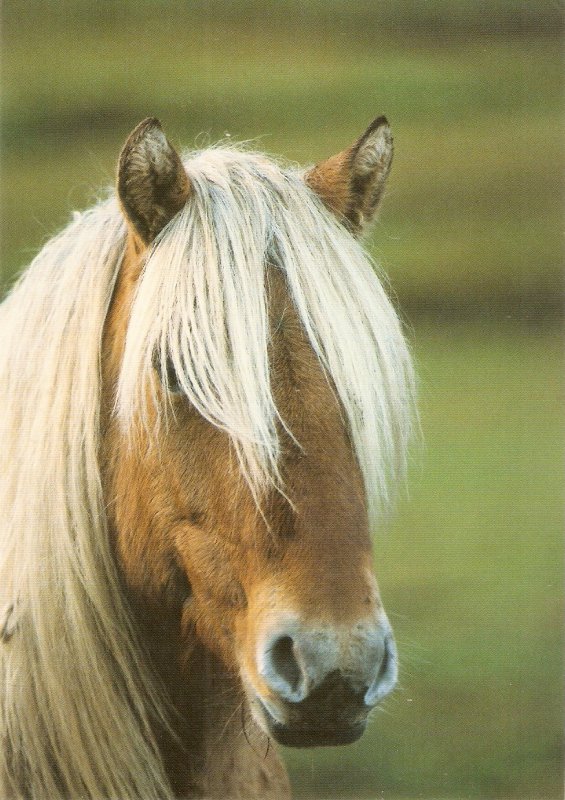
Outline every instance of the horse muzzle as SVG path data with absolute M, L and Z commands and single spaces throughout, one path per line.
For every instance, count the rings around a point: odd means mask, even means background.
M 304 747 L 348 744 L 358 739 L 364 732 L 370 710 L 392 691 L 397 680 L 398 666 L 397 652 L 391 627 L 382 611 L 378 621 L 359 623 L 351 628 L 341 630 L 327 626 L 305 627 L 292 618 L 268 632 L 257 644 L 257 681 L 245 680 L 253 714 L 259 723 L 276 741 L 287 746 Z
M 362 735 L 365 729 L 369 709 L 364 702 L 364 693 L 353 690 L 347 680 L 337 671 L 328 676 L 309 696 L 299 703 L 280 702 L 276 705 L 271 701 L 256 697 L 263 724 L 270 736 L 283 745 L 295 747 L 331 746 L 353 743 Z

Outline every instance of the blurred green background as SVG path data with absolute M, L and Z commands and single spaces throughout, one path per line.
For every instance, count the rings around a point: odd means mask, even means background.
M 562 312 L 563 282 L 563 2 L 496 0 L 382 0 L 243 0 L 107 2 L 4 0 L 2 40 L 2 284 L 4 288 L 75 208 L 90 204 L 102 186 L 112 183 L 117 153 L 129 130 L 145 116 L 158 115 L 173 142 L 189 148 L 229 136 L 297 162 L 314 162 L 350 144 L 376 115 L 386 113 L 394 131 L 396 154 L 385 206 L 368 244 L 389 274 L 393 296 L 407 323 L 418 365 L 424 447 L 414 455 L 410 488 L 389 528 L 377 536 L 376 565 L 384 600 L 397 634 L 402 660 L 401 685 L 359 743 L 342 749 L 285 752 L 298 798 L 559 798 L 563 787 L 563 387 Z

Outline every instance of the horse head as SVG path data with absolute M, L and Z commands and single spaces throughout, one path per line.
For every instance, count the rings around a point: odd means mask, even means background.
M 209 150 L 182 161 L 153 118 L 139 125 L 124 145 L 118 169 L 118 193 L 128 228 L 126 253 L 107 320 L 104 343 L 104 405 L 108 410 L 103 439 L 104 490 L 117 556 L 130 593 L 172 621 L 181 661 L 188 665 L 197 641 L 240 678 L 250 710 L 261 728 L 280 743 L 297 746 L 330 745 L 352 742 L 363 733 L 370 710 L 393 689 L 397 676 L 397 650 L 373 572 L 371 493 L 384 492 L 386 461 L 401 460 L 407 428 L 408 362 L 397 323 L 356 238 L 380 205 L 392 157 L 392 141 L 387 121 L 379 117 L 353 146 L 302 174 L 284 170 L 263 157 L 236 150 Z

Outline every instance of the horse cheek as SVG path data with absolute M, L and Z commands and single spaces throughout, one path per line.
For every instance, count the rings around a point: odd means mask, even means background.
M 246 606 L 245 593 L 228 555 L 228 549 L 219 534 L 207 534 L 204 530 L 185 526 L 175 534 L 175 545 L 193 591 L 190 606 L 183 615 L 183 628 L 187 625 L 189 619 L 197 634 L 207 646 L 225 661 L 232 662 L 234 658 L 234 635 L 235 619 Z

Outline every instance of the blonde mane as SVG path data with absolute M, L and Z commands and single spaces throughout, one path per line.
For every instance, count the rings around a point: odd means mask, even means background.
M 338 393 L 364 476 L 373 524 L 389 500 L 389 489 L 403 473 L 412 412 L 412 368 L 399 320 L 378 279 L 376 268 L 359 242 L 351 236 L 305 184 L 299 172 L 283 169 L 260 154 L 217 148 L 198 153 L 184 162 L 193 189 L 189 201 L 157 238 L 147 258 L 132 309 L 117 397 L 118 413 L 126 428 L 146 411 L 144 386 L 152 379 L 156 353 L 160 362 L 170 362 L 186 396 L 204 417 L 230 434 L 243 472 L 257 497 L 266 483 L 278 484 L 279 444 L 277 430 L 278 412 L 272 395 L 269 370 L 269 323 L 266 285 L 268 264 L 283 271 L 292 300 L 314 350 Z
M 109 539 L 99 471 L 100 359 L 103 327 L 125 248 L 126 227 L 117 203 L 111 199 L 80 215 L 41 251 L 0 310 L 1 463 L 0 512 L 0 600 L 11 612 L 12 637 L 0 645 L 1 715 L 0 789 L 3 796 L 49 798 L 173 798 L 152 731 L 155 721 L 165 722 L 164 702 L 142 655 L 125 602 Z M 364 477 L 373 524 L 389 499 L 389 489 L 403 472 L 411 424 L 413 380 L 410 359 L 396 315 L 363 248 L 324 208 L 295 171 L 283 169 L 263 156 L 234 149 L 213 149 L 191 155 L 184 163 L 193 188 L 189 201 L 160 234 L 148 254 L 132 307 L 115 409 L 126 429 L 146 413 L 144 386 L 153 381 L 155 356 L 171 362 L 185 394 L 203 416 L 229 433 L 243 473 L 257 497 L 267 483 L 278 485 L 279 417 L 270 386 L 267 266 L 281 270 L 309 340 L 338 394 Z

